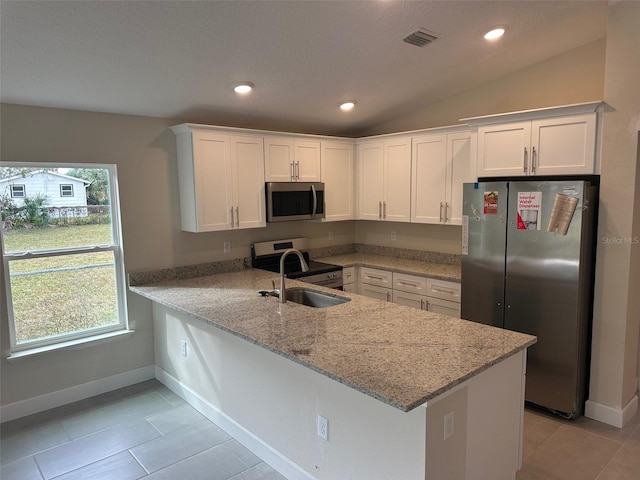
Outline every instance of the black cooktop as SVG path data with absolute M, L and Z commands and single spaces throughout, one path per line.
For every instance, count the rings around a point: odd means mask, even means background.
M 299 259 L 296 255 L 290 255 L 285 260 L 285 273 L 288 278 L 297 278 L 312 275 L 337 271 L 342 270 L 341 266 L 309 260 L 309 254 L 303 251 L 303 256 L 309 267 L 309 271 L 302 272 Z M 280 254 L 275 254 L 252 259 L 252 267 L 279 273 L 280 269 Z

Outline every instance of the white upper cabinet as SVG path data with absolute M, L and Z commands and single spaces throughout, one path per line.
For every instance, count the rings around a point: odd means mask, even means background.
M 475 180 L 475 169 L 472 168 L 470 150 L 471 135 L 468 130 L 454 133 L 431 134 L 412 138 L 412 175 L 411 198 L 411 222 L 416 223 L 451 224 L 460 225 L 462 212 L 462 183 Z
M 478 117 L 463 120 L 477 127 L 477 173 L 479 177 L 583 174 L 592 174 L 596 172 L 597 109 L 600 102 L 485 117 Z
M 411 192 L 411 137 L 402 137 L 394 139 L 363 143 L 358 146 L 357 166 L 358 184 L 358 213 L 357 218 L 368 220 L 382 220 L 400 222 L 410 222 Z
M 263 138 L 232 134 L 185 124 L 171 127 L 177 137 L 178 165 L 182 230 L 193 232 L 201 232 L 262 227 L 266 226 L 264 202 L 264 165 Z
M 332 221 L 351 220 L 355 218 L 355 208 L 354 147 L 353 143 L 334 142 L 322 140 L 321 163 L 322 181 L 325 185 L 325 221 Z
M 317 140 L 309 140 L 286 137 L 265 137 L 264 141 L 265 155 L 265 181 L 270 182 L 317 182 L 321 181 L 321 142 Z

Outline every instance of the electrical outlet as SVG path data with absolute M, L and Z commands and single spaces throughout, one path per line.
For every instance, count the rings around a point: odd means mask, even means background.
M 227 241 L 225 241 L 223 245 L 223 249 L 224 253 L 230 253 L 231 249 L 231 242 Z
M 397 237 L 396 238 L 396 233 L 397 232 L 393 231 L 391 233 L 391 240 L 394 241 L 395 241 Z
M 187 342 L 184 340 L 182 340 L 181 343 L 181 353 L 183 357 L 187 357 Z
M 446 440 L 451 437 L 454 433 L 454 411 L 450 412 L 444 416 L 444 440 Z
M 317 432 L 319 437 L 323 439 L 328 441 L 328 420 L 320 415 L 318 415 L 317 420 Z
M 328 235 L 329 240 L 334 240 L 334 232 L 330 231 L 329 230 Z

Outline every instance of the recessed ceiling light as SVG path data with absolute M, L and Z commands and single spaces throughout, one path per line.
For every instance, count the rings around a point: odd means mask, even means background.
M 483 36 L 487 40 L 495 40 L 503 36 L 506 30 L 506 26 L 496 26 L 498 27 L 494 27 Z
M 234 91 L 239 94 L 244 94 L 248 93 L 252 91 L 254 87 L 254 84 L 248 82 L 244 82 L 238 84 L 234 86 Z
M 344 111 L 348 111 L 353 109 L 355 106 L 355 101 L 349 101 L 340 105 L 340 109 Z

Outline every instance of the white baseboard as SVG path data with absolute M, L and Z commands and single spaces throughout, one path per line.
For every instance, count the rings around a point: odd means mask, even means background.
M 0 407 L 0 418 L 2 422 L 8 421 L 60 406 L 131 385 L 155 378 L 155 365 L 150 365 L 133 370 L 71 387 L 6 405 Z
M 317 480 L 312 475 L 263 441 L 191 389 L 183 384 L 177 379 L 156 365 L 155 374 L 157 379 L 206 417 L 220 427 L 282 475 L 289 480 Z
M 585 416 L 592 419 L 620 428 L 621 428 L 634 416 L 638 409 L 638 396 L 634 395 L 630 401 L 621 409 L 611 407 L 588 400 L 585 405 Z

